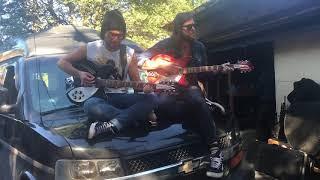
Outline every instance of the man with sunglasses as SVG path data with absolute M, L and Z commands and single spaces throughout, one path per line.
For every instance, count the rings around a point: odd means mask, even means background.
M 184 118 L 183 124 L 191 128 L 195 128 L 207 143 L 211 152 L 210 157 L 210 165 L 207 171 L 207 176 L 217 178 L 223 177 L 223 157 L 217 142 L 216 133 L 216 129 L 214 121 L 198 82 L 202 77 L 198 75 L 189 75 L 187 79 L 189 86 L 183 90 L 183 92 L 177 96 L 170 96 L 162 95 L 158 97 L 158 107 L 157 112 L 159 112 L 159 116 L 162 114 L 166 114 L 166 118 Z M 170 37 L 159 42 L 143 53 L 139 55 L 138 60 L 140 66 L 146 70 L 164 70 L 168 73 L 176 74 L 179 69 L 175 64 L 179 62 L 166 63 L 164 67 L 163 65 L 149 59 L 159 54 L 165 54 L 175 58 L 178 61 L 188 61 L 187 66 L 191 67 L 207 65 L 206 64 L 207 59 L 205 46 L 200 42 L 196 40 L 196 29 L 193 17 L 193 13 L 189 12 L 177 14 L 173 22 L 173 33 Z M 182 100 L 183 101 L 183 105 L 176 103 Z M 168 116 L 171 112 L 172 116 Z M 184 114 L 183 116 L 176 114 Z
M 80 79 L 82 86 L 92 86 L 95 81 L 95 77 L 90 73 L 76 69 L 72 64 L 83 60 L 93 62 L 96 66 L 101 67 L 107 64 L 112 64 L 117 71 L 112 75 L 114 79 L 140 81 L 136 57 L 133 49 L 122 44 L 126 34 L 126 25 L 122 14 L 117 10 L 112 10 L 105 14 L 101 27 L 100 40 L 90 42 L 71 53 L 63 57 L 58 61 L 58 65 L 62 70 L 71 75 Z M 143 90 L 146 94 L 135 94 L 115 92 L 111 93 L 109 88 L 105 88 L 101 96 L 88 98 L 84 103 L 84 111 L 88 114 L 89 120 L 93 121 L 89 127 L 88 138 L 89 140 L 100 134 L 109 135 L 114 135 L 126 128 L 138 124 L 147 119 L 147 118 L 155 107 L 154 96 L 149 93 L 153 90 L 149 86 L 145 86 Z

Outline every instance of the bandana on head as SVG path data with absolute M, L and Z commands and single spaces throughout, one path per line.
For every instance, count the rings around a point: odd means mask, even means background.
M 104 39 L 104 36 L 107 31 L 113 30 L 117 30 L 122 31 L 126 36 L 126 24 L 124 19 L 120 11 L 116 10 L 112 10 L 108 12 L 107 11 L 105 15 L 104 14 L 104 18 L 101 27 L 101 31 L 100 35 L 101 39 Z

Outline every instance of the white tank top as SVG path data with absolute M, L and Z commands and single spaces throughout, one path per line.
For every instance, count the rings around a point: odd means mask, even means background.
M 104 44 L 103 40 L 97 40 L 92 42 L 87 43 L 87 60 L 94 62 L 97 66 L 102 65 L 100 66 L 107 64 L 109 60 L 110 61 L 114 61 L 115 66 L 117 69 L 120 75 L 122 75 L 122 71 L 123 69 L 121 66 L 120 53 L 120 49 L 116 51 L 111 51 L 107 50 Z M 130 80 L 129 76 L 128 75 L 128 66 L 130 63 L 132 59 L 134 53 L 134 49 L 130 48 L 131 47 L 126 46 L 126 50 L 127 60 L 126 67 L 124 68 L 125 72 L 124 75 L 123 80 Z M 121 88 L 119 89 L 105 88 L 106 93 L 119 93 L 130 92 L 132 91 L 131 87 L 130 89 Z
M 106 49 L 104 45 L 103 40 L 96 40 L 98 41 L 89 42 L 87 45 L 87 60 L 94 62 L 97 65 L 104 65 L 108 63 L 108 61 L 112 60 L 117 68 L 120 75 L 122 75 L 123 66 L 122 68 L 121 66 L 120 53 L 120 49 L 116 51 L 110 51 Z M 128 73 L 128 66 L 130 63 L 132 59 L 135 50 L 127 46 L 126 47 L 127 61 L 126 66 L 124 69 L 125 71 L 123 80 L 129 80 Z

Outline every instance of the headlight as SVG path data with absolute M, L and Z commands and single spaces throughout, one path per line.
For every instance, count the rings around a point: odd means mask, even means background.
M 107 161 L 99 161 L 97 162 L 98 170 L 99 175 L 103 177 L 111 178 L 115 177 L 119 177 L 119 174 L 123 175 L 119 160 L 111 160 Z
M 110 159 L 106 160 L 59 160 L 56 162 L 55 169 L 55 180 L 66 179 L 105 179 L 119 177 L 124 175 L 123 173 L 123 169 L 121 168 L 121 164 L 119 159 Z
M 77 161 L 79 162 L 74 162 L 72 163 L 72 167 L 70 168 L 70 172 L 71 176 L 75 179 L 80 179 L 93 178 L 97 176 L 97 172 L 96 167 L 94 163 L 89 161 Z

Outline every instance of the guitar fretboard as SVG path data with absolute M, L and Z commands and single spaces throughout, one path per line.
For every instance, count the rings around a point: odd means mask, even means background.
M 139 81 L 124 81 L 116 80 L 100 79 L 96 79 L 96 86 L 99 87 L 105 87 L 114 88 L 127 87 L 131 87 L 135 89 L 143 89 L 143 88 L 146 84 L 145 82 Z
M 182 71 L 183 74 L 195 73 L 206 72 L 214 72 L 219 73 L 217 72 L 221 71 L 222 67 L 221 65 L 215 65 L 211 66 L 207 66 L 193 67 L 183 68 Z

